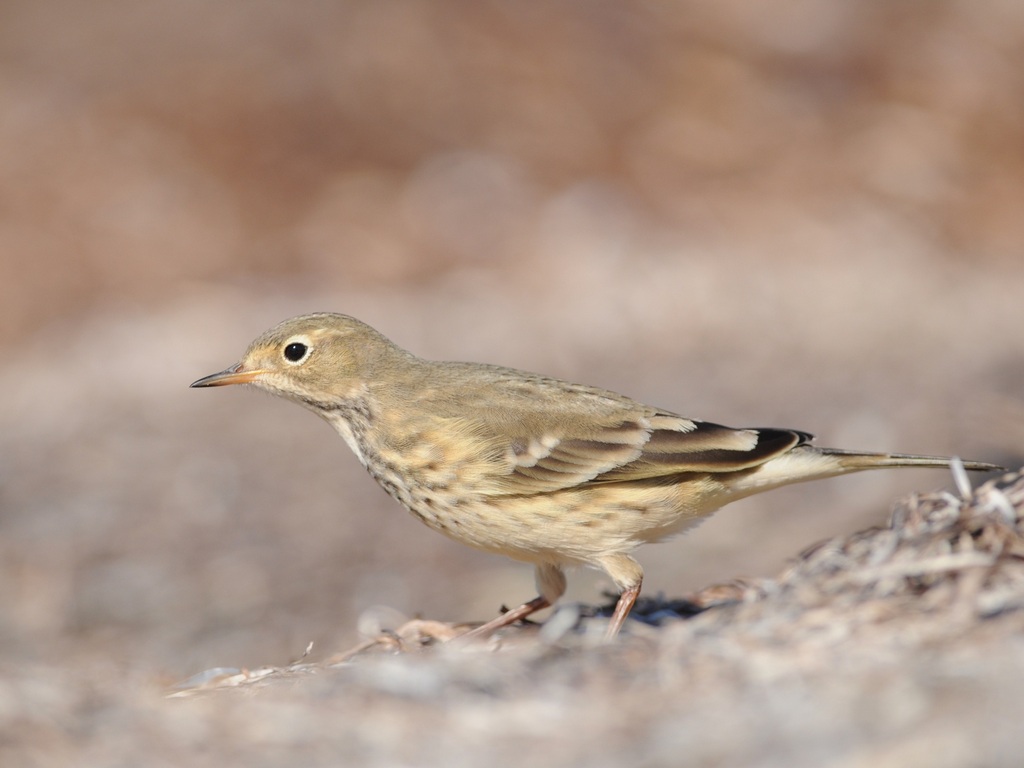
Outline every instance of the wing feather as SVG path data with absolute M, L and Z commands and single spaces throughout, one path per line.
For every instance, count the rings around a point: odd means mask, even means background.
M 812 439 L 807 433 L 783 429 L 736 429 L 712 423 L 691 420 L 671 412 L 647 406 L 616 393 L 501 367 L 445 363 L 443 384 L 427 390 L 429 394 L 419 405 L 462 435 L 478 457 L 482 451 L 491 457 L 490 468 L 480 480 L 481 492 L 491 495 L 530 495 L 595 484 L 626 482 L 694 473 L 725 473 L 749 470 Z
M 630 419 L 594 429 L 584 436 L 562 437 L 547 436 L 514 441 L 519 450 L 512 450 L 511 472 L 499 480 L 496 490 L 503 495 L 528 495 L 590 484 L 624 482 L 690 473 L 734 472 L 752 468 L 811 439 L 806 433 L 782 429 L 735 429 L 708 422 L 699 422 L 661 412 L 651 419 L 638 420 Z

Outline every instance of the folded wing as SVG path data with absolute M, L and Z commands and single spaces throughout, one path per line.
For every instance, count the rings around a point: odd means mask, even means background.
M 571 429 L 551 430 L 547 433 L 514 439 L 508 449 L 507 456 L 511 469 L 508 475 L 498 479 L 496 490 L 501 495 L 528 495 L 588 484 L 624 482 L 690 473 L 733 472 L 753 468 L 811 439 L 810 434 L 786 429 L 735 429 L 716 424 L 691 420 L 666 412 L 654 412 L 650 416 L 622 419 L 580 434 L 572 434 Z

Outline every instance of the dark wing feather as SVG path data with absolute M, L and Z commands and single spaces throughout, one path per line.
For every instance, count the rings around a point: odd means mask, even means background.
M 733 472 L 753 468 L 810 440 L 812 435 L 785 429 L 735 429 L 707 422 L 696 422 L 696 429 L 688 433 L 662 429 L 653 431 L 640 456 L 631 463 L 604 473 L 594 479 L 595 482 L 611 482 L 695 472 L 704 473 Z
M 752 468 L 812 438 L 806 433 L 781 429 L 735 429 L 712 423 L 693 421 L 670 413 L 656 412 L 648 417 L 622 420 L 602 427 L 592 426 L 587 434 L 576 436 L 542 435 L 514 441 L 510 457 L 513 466 L 510 473 L 500 479 L 497 490 L 502 494 L 528 495 L 589 484 L 623 482 L 689 473 L 732 472 Z

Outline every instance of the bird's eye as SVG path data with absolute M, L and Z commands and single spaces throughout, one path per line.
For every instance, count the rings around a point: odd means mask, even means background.
M 283 354 L 288 361 L 297 363 L 303 359 L 308 354 L 308 347 L 306 344 L 299 342 L 291 342 L 285 348 Z

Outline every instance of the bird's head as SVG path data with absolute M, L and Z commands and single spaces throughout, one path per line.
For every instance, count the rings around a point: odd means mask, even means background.
M 318 410 L 329 409 L 331 405 L 357 396 L 381 369 L 399 357 L 411 357 L 371 327 L 347 315 L 331 313 L 317 313 L 289 319 L 265 332 L 251 343 L 239 363 L 223 371 L 202 378 L 192 383 L 190 387 L 210 387 L 237 384 L 250 384 Z

